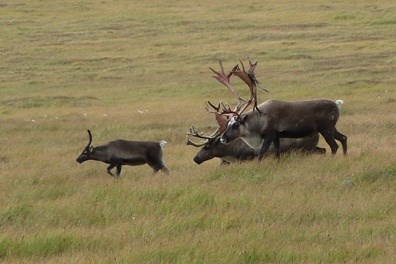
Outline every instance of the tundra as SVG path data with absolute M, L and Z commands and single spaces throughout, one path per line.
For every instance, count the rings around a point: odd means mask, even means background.
M 169 175 L 169 171 L 164 164 L 162 159 L 163 153 L 163 147 L 166 143 L 166 141 L 131 141 L 120 139 L 115 140 L 103 145 L 95 147 L 91 147 L 92 139 L 92 134 L 88 129 L 89 141 L 87 145 L 76 161 L 82 163 L 88 160 L 95 160 L 110 164 L 107 168 L 107 173 L 114 177 L 115 177 L 111 171 L 115 166 L 116 170 L 116 176 L 119 177 L 121 172 L 122 165 L 128 165 L 133 166 L 147 164 L 153 169 L 155 174 L 160 170 Z
M 310 136 L 316 133 L 320 133 L 330 147 L 332 155 L 337 153 L 338 145 L 335 140 L 341 141 L 344 155 L 347 155 L 347 137 L 338 131 L 335 127 L 339 117 L 339 105 L 334 101 L 323 99 L 318 100 L 298 101 L 292 101 L 268 100 L 263 103 L 251 111 L 244 114 L 237 113 L 229 119 L 226 128 L 221 137 L 221 142 L 225 144 L 236 138 L 241 137 L 248 141 L 253 140 L 264 139 L 258 154 L 258 159 L 261 160 L 273 142 L 275 147 L 277 158 L 280 154 L 280 138 L 298 138 Z

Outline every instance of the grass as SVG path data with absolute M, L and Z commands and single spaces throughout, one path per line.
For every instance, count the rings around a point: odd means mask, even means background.
M 0 92 L 0 262 L 13 263 L 298 263 L 395 263 L 396 212 L 395 103 L 395 4 L 390 1 L 356 1 L 349 3 L 337 1 L 272 2 L 240 1 L 215 2 L 171 1 L 31 1 L 20 0 L 0 4 L 0 57 Z M 221 167 L 216 159 L 198 166 L 191 160 L 198 150 L 184 145 L 185 135 L 192 124 L 208 132 L 216 129 L 213 117 L 205 112 L 204 101 L 209 100 L 233 104 L 236 100 L 212 78 L 208 67 L 218 68 L 218 60 L 223 60 L 227 69 L 248 58 L 258 61 L 256 76 L 270 92 L 258 94 L 261 101 L 271 98 L 288 100 L 320 98 L 343 99 L 342 113 L 337 128 L 348 136 L 349 156 L 304 156 L 293 154 L 283 157 L 279 162 L 270 157 L 261 163 L 251 162 Z M 92 130 L 94 146 L 118 138 L 141 140 L 166 140 L 164 158 L 172 176 L 153 175 L 149 166 L 125 167 L 119 181 L 107 176 L 105 164 L 90 162 L 79 165 L 75 160 L 87 142 L 87 128 Z M 235 80 L 235 84 L 245 97 L 247 92 L 242 83 Z M 319 145 L 330 150 L 322 139 Z

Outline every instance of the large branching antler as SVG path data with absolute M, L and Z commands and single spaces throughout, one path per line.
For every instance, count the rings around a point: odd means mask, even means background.
M 192 126 L 189 130 L 188 134 L 187 132 L 186 144 L 189 145 L 196 147 L 200 147 L 206 144 L 207 144 L 208 141 L 214 139 L 217 135 L 216 131 L 213 135 L 209 136 L 205 136 L 204 133 L 197 130 L 196 130 L 194 126 Z M 205 140 L 200 143 L 195 143 L 188 137 L 191 136 L 198 138 L 203 139 Z
M 236 75 L 237 76 L 244 82 L 248 85 L 250 92 L 250 98 L 246 103 L 246 104 L 241 107 L 240 112 L 241 113 L 246 110 L 247 107 L 252 103 L 253 103 L 253 110 L 255 110 L 260 111 L 257 107 L 257 86 L 259 82 L 258 81 L 255 76 L 254 71 L 257 65 L 257 62 L 254 63 L 253 64 L 249 58 L 249 66 L 250 66 L 248 71 L 246 71 L 244 65 L 240 59 L 240 62 L 242 67 L 242 71 L 238 66 L 233 68 L 232 74 Z
M 186 142 L 187 145 L 195 146 L 196 147 L 200 147 L 208 143 L 209 141 L 214 139 L 225 131 L 229 117 L 229 113 L 225 112 L 227 108 L 222 102 L 219 102 L 216 106 L 209 101 L 207 101 L 206 108 L 207 112 L 215 114 L 215 118 L 219 126 L 210 136 L 205 136 L 203 132 L 198 132 L 193 125 L 189 130 L 189 133 L 187 133 Z M 196 138 L 204 139 L 205 140 L 200 143 L 196 143 L 192 141 L 191 142 L 190 136 L 192 136 Z M 222 108 L 224 110 L 219 110 Z
M 258 82 L 255 76 L 254 71 L 257 65 L 257 62 L 253 63 L 249 60 L 249 64 L 250 66 L 247 72 L 241 60 L 240 62 L 242 67 L 242 71 L 238 65 L 234 66 L 232 70 L 227 74 L 225 74 L 223 65 L 222 61 L 219 61 L 221 71 L 216 71 L 211 68 L 209 69 L 217 75 L 212 77 L 216 79 L 230 90 L 238 100 L 236 107 L 232 110 L 228 107 L 223 109 L 223 115 L 225 111 L 229 114 L 234 114 L 241 115 L 253 102 L 253 109 L 258 111 L 257 104 L 257 88 Z M 246 100 L 242 99 L 236 89 L 232 86 L 230 82 L 230 77 L 233 75 L 238 76 L 242 81 L 248 85 L 250 93 L 250 99 Z
M 224 85 L 239 99 L 241 99 L 241 98 L 236 90 L 230 83 L 230 78 L 233 73 L 232 71 L 227 74 L 225 74 L 223 64 L 221 60 L 219 61 L 221 72 L 216 71 L 210 67 L 209 68 L 212 72 L 216 74 L 215 76 L 211 76 L 214 78 Z M 234 68 L 238 66 L 237 64 Z
M 211 76 L 227 87 L 233 94 L 237 99 L 238 101 L 237 108 L 239 108 L 247 102 L 243 99 L 241 97 L 235 88 L 231 85 L 230 80 L 230 78 L 235 70 L 239 67 L 238 65 L 234 66 L 234 68 L 227 74 L 225 74 L 225 73 L 222 61 L 220 60 L 219 62 L 221 71 L 220 72 L 216 71 L 210 67 L 209 68 L 212 72 L 216 74 L 215 76 Z

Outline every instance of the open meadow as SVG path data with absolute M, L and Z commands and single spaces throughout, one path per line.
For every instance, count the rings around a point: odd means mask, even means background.
M 76 0 L 64 1 L 14 0 L 0 3 L 0 263 L 295 263 L 396 263 L 396 2 L 384 0 L 372 1 L 290 1 L 191 1 L 138 1 L 118 0 L 88 1 Z M 268 93 L 258 90 L 259 102 L 269 99 L 291 100 L 323 98 L 344 100 L 337 128 L 348 137 L 348 156 L 343 156 L 340 148 L 334 157 L 322 137 L 319 145 L 327 149 L 327 155 L 285 155 L 278 161 L 270 156 L 259 163 L 255 161 L 222 166 L 217 158 L 197 166 L 192 159 L 199 149 L 185 145 L 186 134 L 191 124 L 209 134 L 217 128 L 214 117 L 205 110 L 205 100 L 235 104 L 235 98 L 212 77 L 209 67 L 218 68 L 221 59 L 228 71 L 241 60 L 247 65 L 248 58 L 258 62 L 256 76 Z M 94 161 L 78 164 L 76 159 L 88 142 L 87 128 L 93 132 L 93 146 L 118 138 L 134 140 L 167 140 L 163 158 L 172 175 L 154 174 L 149 166 L 124 167 L 120 178 L 116 180 L 106 173 L 106 164 Z M 234 84 L 246 98 L 249 93 L 243 83 L 235 79 Z

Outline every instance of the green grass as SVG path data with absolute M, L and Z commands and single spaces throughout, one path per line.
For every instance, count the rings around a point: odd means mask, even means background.
M 395 5 L 392 1 L 355 1 L 348 3 L 340 1 L 282 1 L 278 2 L 242 1 L 201 2 L 191 1 L 29 1 L 19 0 L 0 4 L 0 93 L 0 262 L 11 263 L 358 263 L 395 263 L 396 225 L 396 175 L 395 104 L 396 100 Z M 342 113 L 337 128 L 348 137 L 349 156 L 304 156 L 293 154 L 283 157 L 279 162 L 270 157 L 259 163 L 255 161 L 221 167 L 216 159 L 198 166 L 191 160 L 198 150 L 185 145 L 185 135 L 191 125 L 209 132 L 216 128 L 215 119 L 205 111 L 205 100 L 235 104 L 235 98 L 213 79 L 209 67 L 218 68 L 218 60 L 222 59 L 227 70 L 246 58 L 258 61 L 256 76 L 270 93 L 259 92 L 260 102 L 270 98 L 289 100 L 320 98 L 343 99 Z M 105 163 L 89 162 L 79 165 L 75 160 L 86 144 L 88 127 L 93 132 L 93 146 L 117 138 L 140 140 L 166 140 L 164 159 L 171 172 L 169 178 L 161 173 L 154 175 L 148 166 L 124 167 L 119 181 L 107 176 Z M 243 96 L 248 96 L 247 89 L 236 79 L 234 83 Z M 321 138 L 319 146 L 329 149 Z

